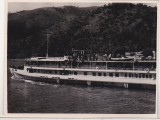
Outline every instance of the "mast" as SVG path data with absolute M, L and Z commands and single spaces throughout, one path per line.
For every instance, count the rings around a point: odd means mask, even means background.
M 47 49 L 46 58 L 48 58 L 48 42 L 49 36 L 50 35 L 46 34 L 47 38 Z
M 43 34 L 47 36 L 47 49 L 46 58 L 48 58 L 48 54 L 49 42 L 49 38 L 52 34 L 52 32 L 48 32 L 48 33 Z

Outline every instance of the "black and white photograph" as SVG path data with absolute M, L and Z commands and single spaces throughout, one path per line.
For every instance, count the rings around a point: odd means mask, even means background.
M 56 114 L 86 114 L 156 114 L 156 91 L 157 45 L 157 3 L 146 3 L 116 2 L 70 2 L 8 2 L 7 21 L 7 107 L 7 113 L 24 113 L 39 114 L 43 113 Z

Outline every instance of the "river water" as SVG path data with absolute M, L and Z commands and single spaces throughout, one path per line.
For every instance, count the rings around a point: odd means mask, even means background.
M 89 87 L 85 86 L 73 85 L 60 85 L 29 81 L 30 80 L 21 80 L 11 79 L 11 75 L 8 70 L 8 112 L 11 113 L 92 113 L 115 114 L 155 114 L 155 103 L 156 94 L 155 90 L 149 90 L 131 89 L 127 89 L 115 87 L 95 87 L 91 86 Z

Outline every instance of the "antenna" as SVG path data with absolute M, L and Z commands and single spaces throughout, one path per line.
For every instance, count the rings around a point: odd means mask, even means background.
M 45 33 L 43 34 L 47 36 L 47 49 L 46 58 L 48 58 L 48 48 L 49 44 L 48 46 L 49 42 L 49 38 L 51 34 L 52 36 L 52 32 L 47 32 L 49 33 Z

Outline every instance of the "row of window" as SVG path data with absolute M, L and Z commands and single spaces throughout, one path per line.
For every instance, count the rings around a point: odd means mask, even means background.
M 123 74 L 119 73 L 108 73 L 108 76 L 106 73 L 102 73 L 98 72 L 100 73 L 93 72 L 92 75 L 95 76 L 104 76 L 117 77 L 121 76 L 126 77 L 130 77 L 143 78 L 152 78 L 153 77 L 152 74 L 142 74 L 144 73 L 140 74 L 126 73 Z M 87 75 L 87 72 L 84 72 L 84 75 Z
M 90 75 L 90 72 L 85 72 L 81 73 L 81 76 L 83 73 L 83 75 L 87 76 L 86 75 L 98 76 L 102 76 L 117 77 L 121 77 L 119 76 L 123 77 L 127 77 L 132 78 L 132 77 L 139 78 L 154 78 L 156 77 L 155 73 L 153 76 L 153 74 L 143 73 L 138 74 L 134 73 L 136 74 L 130 73 L 108 73 L 96 72 L 92 72 Z M 46 70 L 32 69 L 27 69 L 28 72 L 33 73 L 41 73 L 54 74 L 67 75 L 71 74 L 75 75 L 79 74 L 75 71 L 73 72 L 71 71 L 59 71 L 59 72 L 56 70 Z

